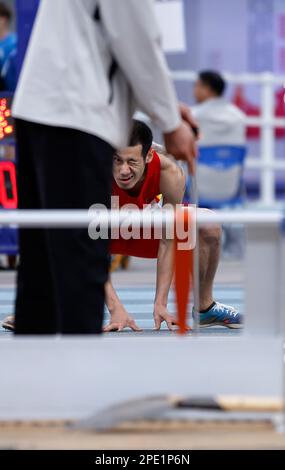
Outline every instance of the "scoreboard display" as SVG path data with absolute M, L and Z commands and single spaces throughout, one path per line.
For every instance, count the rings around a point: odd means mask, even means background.
M 10 94 L 6 95 L 2 93 L 0 95 L 0 145 L 5 144 L 14 143 L 15 136 L 14 133 L 14 120 L 12 117 L 11 109 L 12 105 L 12 95 Z
M 16 171 L 15 160 L 1 157 L 0 160 L 0 208 L 5 209 L 16 209 L 18 204 L 16 178 Z M 15 126 L 11 111 L 13 95 L 10 93 L 0 93 L 0 145 L 4 150 L 11 149 L 13 150 L 15 145 Z M 8 154 L 7 150 L 4 155 Z
M 0 207 L 3 209 L 16 209 L 18 205 L 17 189 L 16 176 L 16 170 L 14 162 L 4 161 L 0 161 Z

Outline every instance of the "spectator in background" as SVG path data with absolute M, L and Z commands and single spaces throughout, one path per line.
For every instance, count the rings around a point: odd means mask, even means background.
M 12 10 L 4 3 L 0 1 L 0 69 L 2 69 L 6 61 L 9 57 L 12 51 L 16 49 L 17 43 L 17 39 L 16 34 L 11 31 L 11 24 L 13 16 Z
M 246 146 L 246 138 L 245 114 L 236 106 L 223 97 L 226 89 L 226 83 L 222 76 L 215 71 L 208 70 L 200 72 L 194 87 L 194 96 L 197 104 L 191 108 L 192 113 L 198 124 L 200 131 L 199 147 L 222 146 Z M 243 253 L 243 233 L 238 227 L 230 226 L 225 226 L 223 232 L 223 252 L 225 256 L 241 257 Z M 199 171 L 198 173 L 198 190 L 199 188 Z M 212 181 L 209 181 L 209 187 Z
M 13 17 L 13 12 L 4 2 L 0 2 L 0 91 L 15 91 L 17 78 L 16 64 L 17 44 L 17 38 L 15 33 L 11 31 L 11 24 Z
M 214 71 L 201 71 L 194 87 L 194 96 L 197 104 L 191 108 L 192 113 L 198 123 L 200 130 L 200 139 L 199 144 L 202 146 L 225 145 L 245 145 L 246 138 L 245 134 L 244 113 L 237 107 L 224 98 L 224 94 L 226 89 L 226 83 L 220 74 Z

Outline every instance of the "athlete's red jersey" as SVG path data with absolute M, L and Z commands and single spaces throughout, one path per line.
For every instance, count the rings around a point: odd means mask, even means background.
M 139 209 L 143 209 L 143 206 L 151 203 L 157 201 L 157 197 L 160 193 L 160 174 L 161 170 L 159 157 L 156 152 L 153 152 L 153 157 L 150 163 L 147 164 L 145 178 L 141 189 L 139 195 L 135 197 L 131 196 L 125 191 L 119 187 L 113 179 L 112 192 L 112 196 L 119 196 L 119 208 L 127 204 L 135 204 Z M 157 258 L 158 249 L 160 240 L 153 238 L 149 240 L 143 238 L 126 240 L 120 238 L 117 240 L 112 240 L 111 245 L 111 254 L 119 254 L 147 258 Z

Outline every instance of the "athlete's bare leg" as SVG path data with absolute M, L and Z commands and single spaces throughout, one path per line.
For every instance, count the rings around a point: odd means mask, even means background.
M 200 303 L 199 310 L 206 310 L 214 302 L 213 295 L 213 286 L 216 273 L 219 262 L 221 242 L 221 226 L 214 224 L 209 224 L 200 228 L 199 233 L 199 277 L 200 285 L 199 283 Z

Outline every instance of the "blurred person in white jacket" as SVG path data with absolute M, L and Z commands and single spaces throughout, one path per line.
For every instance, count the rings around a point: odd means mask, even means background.
M 245 114 L 236 106 L 228 101 L 224 96 L 227 84 L 222 75 L 215 71 L 206 70 L 200 72 L 194 86 L 194 96 L 197 104 L 190 109 L 198 124 L 200 131 L 199 146 L 203 147 L 220 146 L 246 146 L 246 137 Z M 223 232 L 223 249 L 224 255 L 235 256 L 241 257 L 243 251 L 243 231 L 236 227 L 232 226 L 225 226 Z M 215 188 L 211 188 L 211 185 L 217 184 L 217 180 L 201 181 L 199 168 L 198 170 L 198 191 L 206 186 L 209 191 L 215 192 Z
M 86 209 L 98 202 L 110 209 L 113 153 L 128 144 L 132 116 L 135 109 L 140 108 L 159 126 L 164 135 L 166 148 L 175 158 L 186 160 L 191 168 L 195 154 L 195 139 L 191 128 L 192 120 L 188 107 L 178 104 L 161 47 L 159 30 L 152 0 L 63 0 L 57 1 L 41 0 L 14 101 L 13 114 L 17 121 L 19 209 Z M 16 305 L 16 334 L 101 334 L 104 308 L 104 285 L 108 277 L 108 240 L 91 241 L 87 229 L 59 230 L 20 230 L 20 261 Z
M 200 131 L 199 146 L 234 145 L 241 146 L 245 145 L 246 140 L 245 117 L 244 113 L 236 106 L 228 101 L 224 96 L 226 88 L 226 82 L 220 74 L 214 71 L 201 71 L 194 85 L 194 97 L 197 104 L 191 107 L 191 111 L 199 126 Z

